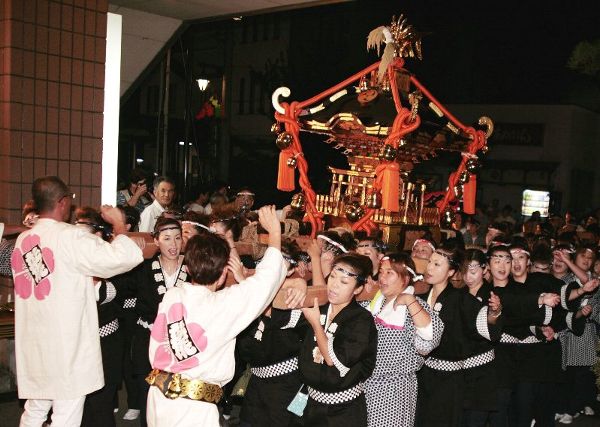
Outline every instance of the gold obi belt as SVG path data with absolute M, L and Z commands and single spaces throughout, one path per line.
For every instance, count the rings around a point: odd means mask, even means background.
M 191 380 L 184 378 L 178 373 L 170 373 L 157 369 L 153 369 L 146 378 L 146 382 L 152 386 L 155 386 L 169 399 L 184 398 L 218 404 L 223 395 L 223 389 L 218 385 L 206 383 L 200 380 Z

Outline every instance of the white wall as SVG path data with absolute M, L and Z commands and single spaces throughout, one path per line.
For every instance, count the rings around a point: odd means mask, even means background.
M 123 54 L 121 66 L 121 84 L 120 93 L 123 94 L 151 62 L 183 22 L 181 20 L 117 6 L 111 4 L 108 11 L 122 15 L 123 23 L 122 48 Z

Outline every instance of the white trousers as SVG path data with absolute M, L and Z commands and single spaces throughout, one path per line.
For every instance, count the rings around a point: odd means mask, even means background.
M 147 422 L 149 427 L 219 427 L 219 413 L 216 404 L 182 398 L 170 399 L 164 396 L 157 387 L 151 386 L 148 394 L 147 405 Z
M 82 397 L 70 400 L 51 400 L 31 399 L 27 400 L 24 407 L 25 411 L 22 415 L 20 422 L 20 427 L 41 427 L 46 420 L 50 409 L 53 408 L 52 421 L 52 426 L 61 427 L 77 427 L 81 425 L 84 404 L 86 395 Z

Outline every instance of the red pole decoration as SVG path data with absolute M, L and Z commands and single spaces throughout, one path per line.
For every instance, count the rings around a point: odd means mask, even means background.
M 463 189 L 463 211 L 467 214 L 471 215 L 475 214 L 476 185 L 476 174 L 471 174 L 470 178 L 468 183 L 464 184 Z
M 293 191 L 295 188 L 295 168 L 288 166 L 288 160 L 294 157 L 293 150 L 286 149 L 281 151 L 279 155 L 278 172 L 277 188 L 282 191 Z
M 312 187 L 308 178 L 308 164 L 302 153 L 302 148 L 299 139 L 299 125 L 297 121 L 297 115 L 299 114 L 298 103 L 293 101 L 291 104 L 285 103 L 281 103 L 285 110 L 285 114 L 275 113 L 276 121 L 285 123 L 285 131 L 289 133 L 293 136 L 293 142 L 289 149 L 284 150 L 280 153 L 279 166 L 278 189 L 280 182 L 283 186 L 289 178 L 289 171 L 282 173 L 282 168 L 287 168 L 291 171 L 292 183 L 291 187 L 293 191 L 293 178 L 294 174 L 293 169 L 287 166 L 287 159 L 294 156 L 294 152 L 299 153 L 296 157 L 297 165 L 299 173 L 299 183 L 306 197 L 306 212 L 305 221 L 311 222 L 311 234 L 314 239 L 318 230 L 319 232 L 323 227 L 322 220 L 323 214 L 317 211 L 316 206 L 316 194 Z M 282 162 L 282 157 L 286 158 Z
M 383 209 L 396 212 L 399 211 L 399 165 L 395 160 L 385 165 L 381 174 L 382 207 Z

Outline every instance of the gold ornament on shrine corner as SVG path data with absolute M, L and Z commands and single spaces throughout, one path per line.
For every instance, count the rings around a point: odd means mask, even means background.
M 293 142 L 293 135 L 287 132 L 282 132 L 277 136 L 276 141 L 276 145 L 277 145 L 279 149 L 283 150 L 291 146 Z
M 489 139 L 493 133 L 494 129 L 494 124 L 491 118 L 490 118 L 486 116 L 483 116 L 479 118 L 478 123 L 479 125 L 486 126 L 486 130 L 485 135 L 486 135 L 486 139 Z

